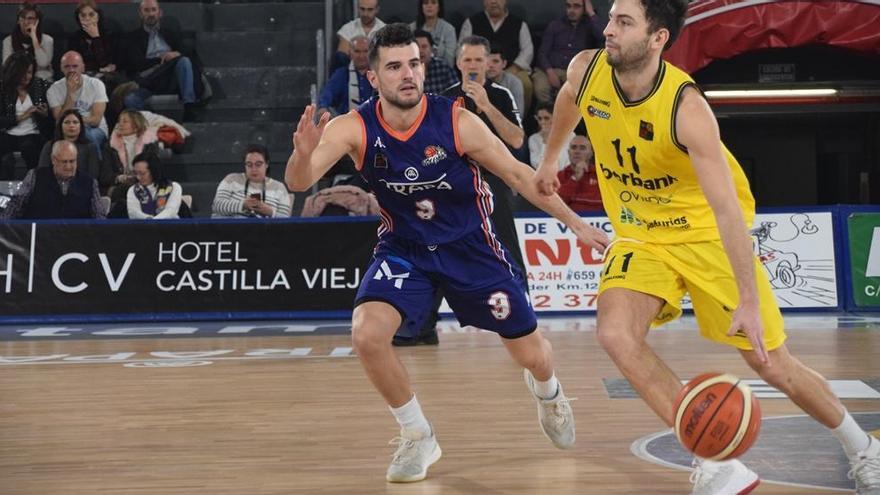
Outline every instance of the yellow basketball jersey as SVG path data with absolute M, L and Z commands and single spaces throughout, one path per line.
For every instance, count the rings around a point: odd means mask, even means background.
M 577 104 L 583 116 L 595 152 L 597 172 L 603 203 L 617 236 L 664 244 L 705 241 L 720 239 L 714 215 L 702 191 L 685 147 L 678 142 L 675 133 L 674 118 L 683 90 L 694 82 L 686 73 L 664 61 L 661 66 L 655 86 L 645 98 L 639 101 L 627 102 L 615 79 L 605 51 L 600 49 L 587 69 L 577 97 Z M 722 147 L 733 177 L 738 198 L 748 226 L 754 218 L 754 201 L 746 178 L 738 162 L 722 143 Z

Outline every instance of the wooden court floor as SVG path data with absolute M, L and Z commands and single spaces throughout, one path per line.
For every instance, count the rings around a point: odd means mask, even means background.
M 591 320 L 572 321 L 570 330 L 544 332 L 554 346 L 558 375 L 573 403 L 577 424 L 577 446 L 571 451 L 556 451 L 538 430 L 535 405 L 522 382 L 521 371 L 510 361 L 496 335 L 482 332 L 441 333 L 441 345 L 398 350 L 410 372 L 424 410 L 434 426 L 444 454 L 424 482 L 406 485 L 386 484 L 383 476 L 394 447 L 386 445 L 398 431 L 393 419 L 364 376 L 356 358 L 347 351 L 348 335 L 249 337 L 0 341 L 0 460 L 0 495 L 108 494 L 408 494 L 689 494 L 688 473 L 645 461 L 629 452 L 634 440 L 665 428 L 639 399 L 611 399 L 602 380 L 621 376 L 596 343 Z M 880 327 L 843 329 L 789 329 L 792 352 L 830 379 L 880 377 Z M 735 352 L 702 340 L 693 330 L 672 329 L 653 332 L 649 341 L 681 377 L 691 377 L 707 370 L 724 370 L 755 379 Z M 764 417 L 801 413 L 789 400 L 763 400 Z M 755 494 L 819 493 L 808 489 L 764 483 Z M 866 399 L 844 401 L 851 411 L 878 411 L 880 402 Z

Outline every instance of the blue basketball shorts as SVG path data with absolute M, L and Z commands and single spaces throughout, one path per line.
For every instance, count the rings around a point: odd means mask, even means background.
M 355 301 L 355 306 L 370 301 L 382 301 L 395 307 L 402 316 L 401 333 L 408 335 L 416 335 L 432 309 L 437 288 L 441 288 L 459 323 L 495 332 L 506 338 L 517 338 L 532 333 L 537 326 L 536 317 L 526 292 L 523 276 L 518 267 L 510 262 L 511 256 L 498 240 L 480 229 L 453 242 L 436 245 L 424 245 L 389 234 L 380 239 L 371 263 L 362 280 Z

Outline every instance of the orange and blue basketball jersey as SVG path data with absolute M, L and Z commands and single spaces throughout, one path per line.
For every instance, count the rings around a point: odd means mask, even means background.
M 365 274 L 356 298 L 356 305 L 369 301 L 381 301 L 393 305 L 401 314 L 405 333 L 417 332 L 432 307 L 435 292 L 440 286 L 460 323 L 494 331 L 509 338 L 531 333 L 536 326 L 535 316 L 526 294 L 523 274 L 510 260 L 510 254 L 495 236 L 490 217 L 493 207 L 493 195 L 476 165 L 462 152 L 457 132 L 457 112 L 459 104 L 441 96 L 425 95 L 420 102 L 421 113 L 407 132 L 397 132 L 383 120 L 379 98 L 373 97 L 355 110 L 362 123 L 362 145 L 356 165 L 376 196 L 380 207 L 379 239 L 372 263 Z

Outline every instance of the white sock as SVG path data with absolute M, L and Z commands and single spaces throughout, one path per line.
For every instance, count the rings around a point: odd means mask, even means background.
M 848 411 L 845 411 L 843 420 L 839 426 L 831 430 L 832 434 L 836 437 L 843 447 L 846 454 L 849 458 L 855 457 L 858 453 L 867 449 L 870 444 L 870 438 L 866 432 L 857 424 Z
M 388 406 L 401 428 L 409 430 L 415 430 L 423 433 L 426 435 L 431 435 L 431 427 L 423 413 L 420 405 L 415 395 L 413 395 L 412 399 L 401 407 L 397 408 Z
M 555 398 L 558 393 L 559 387 L 559 383 L 554 372 L 547 381 L 540 381 L 533 376 L 533 381 L 534 385 L 533 392 L 540 398 L 546 400 Z

